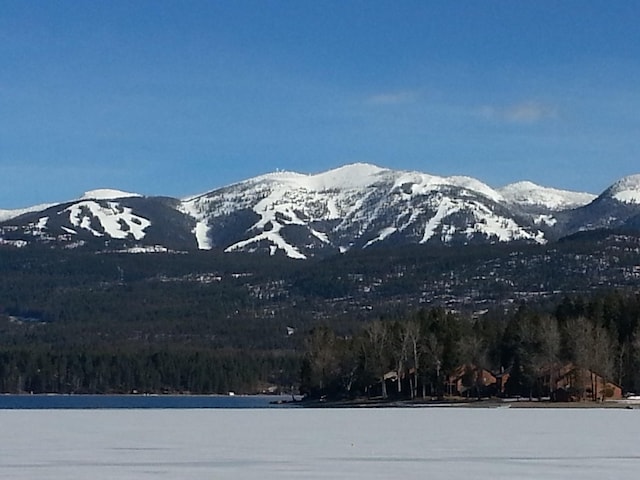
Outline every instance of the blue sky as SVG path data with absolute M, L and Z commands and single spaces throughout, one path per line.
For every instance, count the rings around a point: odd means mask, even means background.
M 187 196 L 278 169 L 312 173 L 354 162 L 368 162 L 391 168 L 416 170 L 439 175 L 465 174 L 496 187 L 523 179 L 550 186 L 599 193 L 616 179 L 640 171 L 640 44 L 637 40 L 640 3 L 633 1 L 376 1 L 269 1 L 25 1 L 1 0 L 0 23 L 0 209 L 73 199 L 86 190 L 107 187 L 154 195 Z

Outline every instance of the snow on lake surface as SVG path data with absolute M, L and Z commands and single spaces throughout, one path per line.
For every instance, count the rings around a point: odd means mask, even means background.
M 636 478 L 640 467 L 640 410 L 606 409 L 514 409 L 447 408 L 339 409 L 291 409 L 77 410 L 0 410 L 0 472 L 3 478 L 24 479 L 172 479 L 236 478 L 241 479 L 389 479 L 393 478 L 502 479 L 582 479 Z

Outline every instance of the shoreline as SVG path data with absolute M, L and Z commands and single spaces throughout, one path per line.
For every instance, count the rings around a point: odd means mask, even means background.
M 503 409 L 507 408 L 524 409 L 640 409 L 640 400 L 609 400 L 602 402 L 587 401 L 577 402 L 555 402 L 546 400 L 488 399 L 475 400 L 461 399 L 431 400 L 393 400 L 371 399 L 355 399 L 351 400 L 304 400 L 291 403 L 306 408 L 488 408 Z

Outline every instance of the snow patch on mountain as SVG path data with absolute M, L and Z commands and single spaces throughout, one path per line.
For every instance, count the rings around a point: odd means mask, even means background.
M 381 230 L 376 237 L 366 243 L 363 248 L 366 248 L 372 245 L 377 242 L 383 241 L 388 237 L 394 233 L 398 231 L 397 227 L 391 227 L 386 227 Z
M 36 228 L 39 232 L 43 232 L 45 229 L 50 218 L 45 216 L 40 218 L 35 226 L 35 230 Z
M 541 214 L 534 217 L 533 220 L 536 225 L 540 225 L 544 224 L 551 227 L 557 224 L 557 219 L 550 215 Z
M 198 221 L 192 231 L 195 235 L 199 250 L 208 250 L 212 249 L 212 245 L 209 239 L 208 235 L 209 231 L 209 227 L 206 222 Z
M 460 205 L 448 198 L 444 197 L 439 200 L 436 214 L 430 218 L 425 227 L 422 239 L 420 240 L 420 244 L 425 243 L 435 235 L 437 228 L 441 226 L 446 217 L 458 212 L 461 207 Z M 441 240 L 446 241 L 448 240 L 447 233 L 444 231 Z
M 15 248 L 23 248 L 27 246 L 28 242 L 24 240 L 8 240 L 1 237 L 0 238 L 0 245 L 4 245 L 11 246 Z
M 323 243 L 327 244 L 331 243 L 329 239 L 327 234 L 323 232 L 320 232 L 312 228 L 310 228 L 310 230 L 311 234 Z
M 209 238 L 209 234 L 210 228 L 203 210 L 203 202 L 206 206 L 206 197 L 201 195 L 183 200 L 178 207 L 178 210 L 190 216 L 196 220 L 196 224 L 192 230 L 192 232 L 196 238 L 198 249 L 203 250 L 210 250 L 213 246 Z
M 107 202 L 106 207 L 95 201 L 88 200 L 76 203 L 65 209 L 64 212 L 69 212 L 69 221 L 74 226 L 87 230 L 97 237 L 101 237 L 105 235 L 118 239 L 123 239 L 131 236 L 138 241 L 145 237 L 145 229 L 151 225 L 150 221 L 133 213 L 131 208 L 122 206 L 117 202 Z M 103 231 L 97 230 L 94 220 L 97 220 Z
M 23 230 L 25 234 L 30 235 L 34 237 L 39 237 L 43 239 L 48 237 L 47 232 L 47 225 L 49 220 L 49 216 L 44 216 L 39 218 L 35 221 L 30 222 L 25 225 Z
M 480 233 L 492 238 L 496 238 L 500 242 L 506 242 L 520 240 L 532 241 L 542 245 L 546 243 L 543 232 L 539 231 L 533 232 L 528 232 L 512 219 L 497 215 L 489 211 L 483 206 L 479 206 L 480 215 L 476 214 L 476 222 L 471 226 L 467 227 L 465 232 L 470 239 L 476 233 Z
M 179 252 L 174 252 L 167 248 L 163 246 L 159 245 L 150 245 L 148 246 L 140 246 L 132 247 L 114 251 L 117 253 L 142 254 L 147 253 L 177 253 Z
M 285 240 L 280 233 L 284 225 L 306 225 L 306 222 L 299 218 L 297 208 L 299 204 L 295 190 L 291 190 L 287 185 L 277 185 L 268 196 L 256 203 L 253 209 L 260 217 L 259 221 L 254 224 L 251 230 L 262 232 L 250 238 L 236 243 L 226 248 L 226 251 L 240 250 L 249 245 L 267 241 L 276 249 L 271 249 L 272 256 L 278 250 L 282 250 L 290 258 L 307 259 L 296 247 Z
M 544 187 L 528 181 L 522 181 L 502 187 L 498 191 L 508 203 L 524 206 L 540 206 L 552 211 L 557 211 L 576 208 L 587 204 L 594 200 L 597 196 L 589 193 L 576 192 Z
M 462 233 L 469 241 L 474 235 L 481 234 L 491 239 L 495 239 L 500 242 L 507 242 L 517 240 L 525 240 L 540 243 L 546 243 L 542 232 L 529 232 L 512 219 L 497 214 L 485 205 L 479 202 L 462 200 L 440 195 L 433 198 L 433 203 L 437 204 L 437 210 L 434 216 L 430 218 L 426 224 L 420 243 L 425 243 L 434 237 L 440 231 L 440 241 L 448 244 L 456 233 Z M 465 228 L 459 228 L 447 219 L 461 211 L 467 211 L 473 221 L 468 221 Z

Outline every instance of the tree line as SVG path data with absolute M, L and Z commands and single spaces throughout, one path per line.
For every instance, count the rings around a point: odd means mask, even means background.
M 67 394 L 138 393 L 179 393 L 206 394 L 234 392 L 243 393 L 257 393 L 268 390 L 272 386 L 291 386 L 296 383 L 299 369 L 299 356 L 291 354 L 277 354 L 273 352 L 251 352 L 224 350 L 150 349 L 141 351 L 137 350 L 55 350 L 48 348 L 0 348 L 0 393 L 63 393 Z
M 447 392 L 447 383 L 465 364 L 499 374 L 509 373 L 502 394 L 513 396 L 539 397 L 551 394 L 549 385 L 542 381 L 550 366 L 569 362 L 579 368 L 591 371 L 629 392 L 640 389 L 640 295 L 613 292 L 588 297 L 566 297 L 552 309 L 523 305 L 508 314 L 503 311 L 486 312 L 475 317 L 446 311 L 442 308 L 422 309 L 412 314 L 367 322 L 356 334 L 347 336 L 336 334 L 331 328 L 324 326 L 315 329 L 308 335 L 301 373 L 301 391 L 311 398 L 346 398 L 366 395 L 383 397 L 410 398 L 425 396 L 444 396 Z

